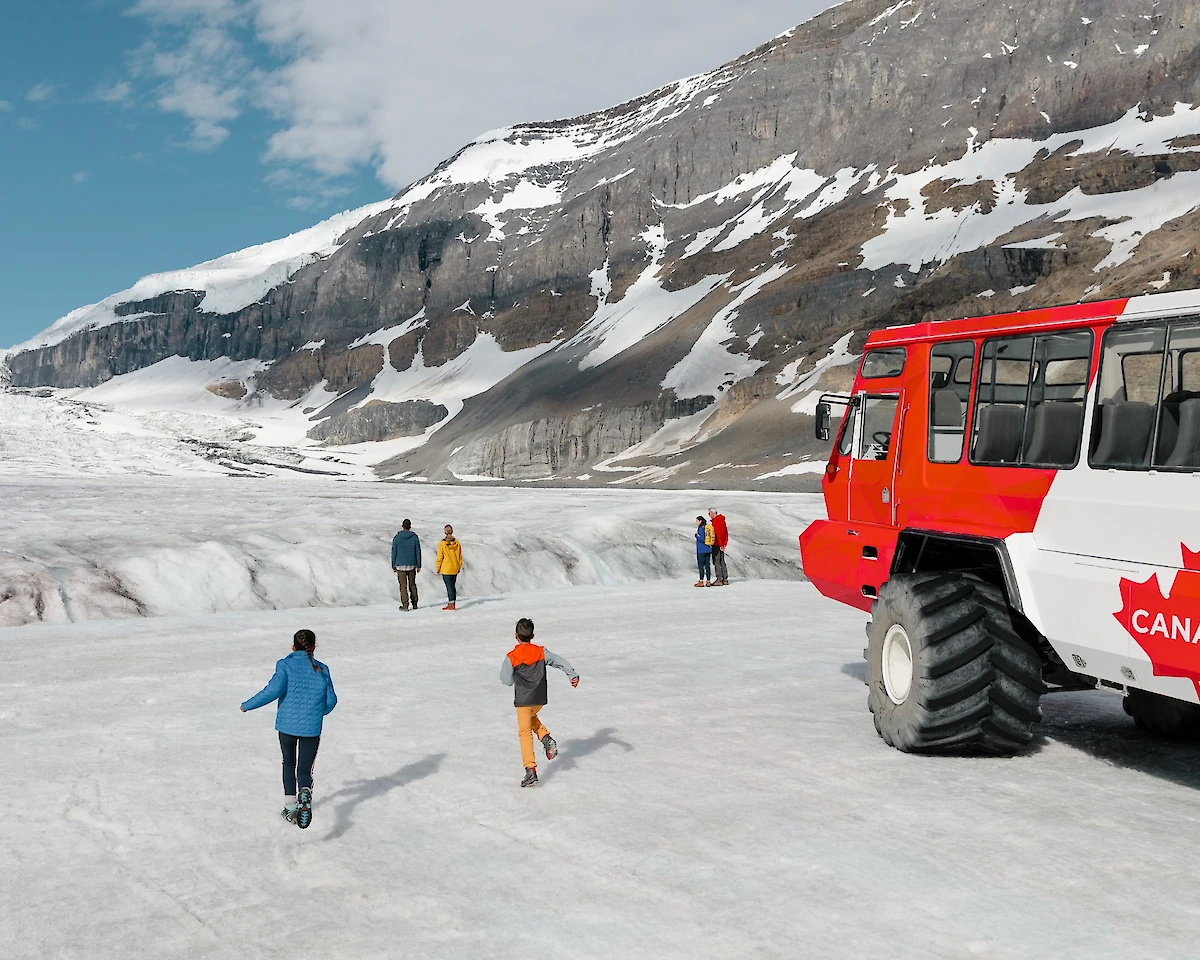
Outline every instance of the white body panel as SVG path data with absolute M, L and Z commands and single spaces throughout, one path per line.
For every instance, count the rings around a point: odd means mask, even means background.
M 1169 616 L 1157 622 L 1158 609 L 1133 610 L 1130 629 L 1118 618 L 1126 604 L 1121 582 L 1143 585 L 1155 575 L 1163 598 L 1171 597 L 1177 577 L 1200 577 L 1200 573 L 1184 570 L 1184 549 L 1200 550 L 1200 473 L 1105 469 L 1093 469 L 1087 465 L 1086 446 L 1096 409 L 1096 387 L 1094 383 L 1086 402 L 1084 427 L 1085 449 L 1076 468 L 1058 471 L 1043 504 L 1033 533 L 1010 536 L 1007 543 L 1026 614 L 1071 670 L 1191 702 L 1200 702 L 1196 684 L 1181 676 L 1156 676 L 1154 663 L 1133 633 L 1146 637 L 1157 625 L 1165 643 L 1172 624 Z M 1149 319 L 1195 313 L 1200 309 L 1200 297 L 1191 292 L 1133 298 L 1121 320 Z M 1200 666 L 1200 607 L 1198 603 L 1187 630 L 1179 627 L 1171 642 L 1184 643 L 1183 634 L 1189 634 Z

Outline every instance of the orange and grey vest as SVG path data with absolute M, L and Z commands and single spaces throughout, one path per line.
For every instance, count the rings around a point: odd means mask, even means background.
M 518 642 L 502 663 L 501 682 L 514 686 L 514 705 L 518 707 L 546 705 L 547 701 L 547 689 L 546 670 L 547 666 L 558 668 L 572 678 L 579 676 L 567 661 L 542 647 L 531 642 Z
M 519 643 L 508 655 L 508 659 L 512 666 L 514 686 L 514 706 L 532 706 L 547 704 L 547 686 L 545 648 L 528 641 L 528 643 Z

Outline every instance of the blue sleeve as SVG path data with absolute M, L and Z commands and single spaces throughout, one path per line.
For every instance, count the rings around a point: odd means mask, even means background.
M 514 682 L 514 673 L 512 664 L 509 658 L 506 656 L 503 661 L 500 676 L 501 682 L 509 686 L 513 686 Z
M 283 667 L 283 661 L 279 661 L 273 676 L 266 686 L 257 694 L 246 701 L 241 705 L 243 710 L 248 711 L 259 708 L 276 700 L 283 696 L 287 688 L 287 675 Z
M 391 552 L 391 565 L 394 569 L 398 564 L 398 556 L 399 536 L 398 534 L 393 538 Z
M 416 548 L 415 555 L 416 561 L 416 565 L 419 569 L 422 565 L 422 561 L 421 544 L 419 539 L 418 539 L 415 546 Z
M 337 704 L 338 700 L 332 680 L 331 674 L 327 665 L 325 668 L 327 681 L 324 714 L 327 715 L 333 711 Z

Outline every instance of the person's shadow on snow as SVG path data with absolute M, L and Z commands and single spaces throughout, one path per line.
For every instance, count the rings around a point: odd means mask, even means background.
M 608 727 L 599 730 L 587 739 L 566 741 L 561 745 L 559 756 L 544 767 L 540 781 L 545 782 L 560 771 L 574 769 L 578 758 L 592 754 L 610 745 L 620 746 L 626 753 L 634 750 L 633 745 L 614 736 L 617 728 Z
M 342 800 L 334 805 L 335 823 L 323 840 L 339 839 L 353 824 L 353 815 L 358 806 L 367 800 L 382 796 L 396 788 L 402 787 L 436 773 L 447 754 L 433 754 L 403 767 L 391 774 L 373 779 L 355 781 L 329 795 L 325 800 L 330 801 Z

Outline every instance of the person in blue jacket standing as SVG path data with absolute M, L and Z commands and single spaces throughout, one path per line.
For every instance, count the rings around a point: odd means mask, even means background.
M 324 719 L 336 706 L 337 698 L 328 666 L 313 658 L 317 638 L 312 630 L 302 629 L 295 633 L 292 653 L 277 662 L 275 673 L 264 689 L 240 705 L 243 713 L 278 700 L 276 727 L 282 752 L 285 805 L 282 814 L 285 819 L 303 829 L 311 823 L 313 771 Z
M 419 538 L 411 529 L 411 520 L 403 519 L 402 528 L 393 539 L 391 553 L 391 565 L 398 578 L 402 611 L 408 611 L 411 607 L 414 611 L 418 605 L 418 596 L 416 576 L 421 571 L 421 546 Z
M 693 586 L 698 587 L 713 586 L 712 575 L 711 557 L 714 543 L 714 531 L 712 525 L 708 524 L 703 516 L 697 516 L 697 527 L 695 532 L 696 552 L 699 579 Z

